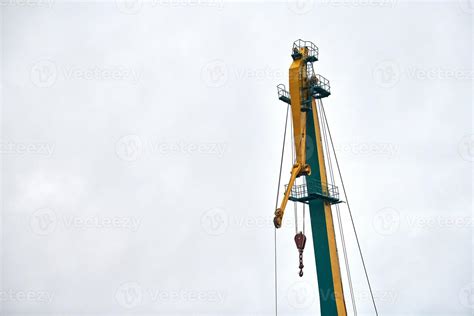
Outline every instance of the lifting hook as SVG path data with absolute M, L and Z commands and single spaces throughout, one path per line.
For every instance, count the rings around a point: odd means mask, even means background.
M 299 272 L 299 276 L 302 277 L 303 275 L 303 267 L 304 269 L 303 260 L 303 253 L 307 237 L 302 233 L 304 232 L 300 232 L 296 234 L 294 238 L 299 254 L 299 267 L 300 271 Z

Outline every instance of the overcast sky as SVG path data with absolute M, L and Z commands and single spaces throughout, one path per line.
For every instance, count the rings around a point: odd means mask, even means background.
M 1 232 L 1 315 L 151 315 L 274 315 L 273 215 L 286 105 L 277 99 L 276 84 L 286 83 L 292 42 L 299 38 L 313 41 L 321 51 L 315 70 L 331 81 L 332 95 L 324 101 L 380 315 L 472 315 L 474 307 L 472 193 L 472 165 L 474 158 L 472 119 L 472 1 L 332 0 L 268 3 L 224 3 L 219 0 L 192 0 L 64 3 L 58 0 L 1 0 L 1 65 L 2 69 L 1 124 Z M 305 276 L 298 278 L 298 254 L 293 242 L 294 222 L 291 204 L 278 233 L 278 306 L 280 315 L 318 315 L 319 301 L 312 246 L 305 249 Z M 345 206 L 341 211 L 359 315 L 373 315 L 367 286 Z M 291 163 L 287 155 L 283 171 L 284 183 L 288 180 Z M 345 293 L 349 294 L 343 266 Z M 347 311 L 353 312 L 347 295 Z

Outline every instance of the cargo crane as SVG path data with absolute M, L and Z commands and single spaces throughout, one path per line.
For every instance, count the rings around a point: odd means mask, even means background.
M 273 221 L 275 228 L 275 250 L 276 248 L 276 229 L 281 227 L 286 208 L 289 201 L 293 201 L 295 209 L 296 234 L 294 239 L 299 253 L 299 276 L 303 277 L 303 253 L 306 243 L 306 236 L 304 230 L 304 221 L 305 207 L 309 206 L 309 210 L 319 291 L 321 315 L 347 315 L 347 311 L 343 288 L 333 217 L 332 206 L 335 206 L 342 241 L 346 272 L 349 279 L 350 295 L 355 316 L 357 314 L 353 292 L 342 227 L 340 219 L 339 204 L 343 202 L 339 196 L 339 189 L 334 184 L 334 172 L 331 161 L 331 153 L 329 149 L 331 143 L 340 176 L 340 170 L 323 107 L 322 99 L 331 95 L 329 80 L 320 75 L 315 73 L 313 63 L 319 60 L 319 49 L 314 43 L 299 39 L 293 43 L 291 51 L 292 61 L 289 70 L 289 92 L 283 84 L 277 86 L 279 100 L 288 104 L 277 194 L 276 208 Z M 292 139 L 292 166 L 290 178 L 285 188 L 282 200 L 278 203 L 289 109 L 291 109 Z M 353 220 L 351 214 L 351 219 L 375 310 L 376 315 L 377 310 L 373 296 Z M 298 232 L 297 204 L 303 205 L 303 230 Z M 347 196 L 344 189 L 344 194 L 347 203 Z

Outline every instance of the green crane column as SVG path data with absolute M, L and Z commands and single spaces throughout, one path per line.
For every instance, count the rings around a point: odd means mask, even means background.
M 344 300 L 341 277 L 339 262 L 337 252 L 335 235 L 330 203 L 321 199 L 309 200 L 310 215 L 318 283 L 319 291 L 321 316 L 330 316 L 334 315 L 339 316 L 347 314 Z M 307 176 L 307 180 L 308 192 L 316 192 L 322 189 L 315 186 L 315 182 L 321 183 L 323 188 L 327 183 L 327 178 L 322 145 L 321 130 L 315 101 L 313 98 L 312 103 L 312 112 L 308 112 L 306 125 L 307 129 L 306 147 L 310 155 L 307 156 L 307 161 L 311 168 L 311 175 Z

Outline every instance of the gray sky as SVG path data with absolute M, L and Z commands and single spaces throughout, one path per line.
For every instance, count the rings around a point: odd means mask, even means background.
M 332 95 L 324 101 L 369 272 L 381 315 L 471 315 L 474 307 L 472 216 L 472 163 L 474 159 L 472 120 L 472 1 L 412 2 L 397 0 L 364 0 L 262 3 L 224 3 L 219 0 L 204 0 L 64 3 L 57 0 L 1 0 L 2 122 L 1 129 L 2 189 L 1 298 L 2 315 L 76 315 L 159 314 L 272 315 L 274 311 L 273 244 L 273 217 L 285 105 L 277 99 L 276 84 L 287 82 L 291 43 L 299 38 L 313 41 L 320 48 L 320 61 L 315 64 L 316 71 L 331 80 Z M 319 304 L 312 246 L 305 249 L 305 277 L 297 277 L 298 256 L 293 242 L 294 224 L 291 206 L 278 233 L 278 302 L 280 315 L 318 315 Z M 346 208 L 341 209 L 359 314 L 372 315 L 368 291 Z M 286 183 L 291 166 L 286 156 L 283 175 Z

